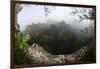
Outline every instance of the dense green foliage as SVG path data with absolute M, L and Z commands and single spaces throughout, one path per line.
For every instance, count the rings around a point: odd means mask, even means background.
M 29 46 L 26 42 L 30 39 L 29 35 L 25 35 L 27 36 L 20 34 L 20 32 L 16 32 L 15 35 L 15 45 L 14 58 L 15 64 L 20 65 L 29 64 L 33 63 L 30 61 L 32 60 L 28 58 L 26 54 L 27 50 L 27 49 Z

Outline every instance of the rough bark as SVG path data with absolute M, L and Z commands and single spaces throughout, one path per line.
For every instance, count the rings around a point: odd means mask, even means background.
M 23 9 L 22 8 L 20 4 L 16 4 L 15 9 L 15 27 L 16 31 L 20 32 L 20 25 L 18 23 L 17 17 L 19 12 Z

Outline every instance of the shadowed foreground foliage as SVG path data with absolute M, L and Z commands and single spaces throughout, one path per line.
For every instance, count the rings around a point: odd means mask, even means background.
M 30 46 L 26 43 L 29 39 L 29 36 L 27 34 L 26 36 L 22 35 L 18 32 L 16 32 L 15 35 L 15 47 L 14 56 L 14 60 L 16 65 L 19 65 L 24 64 L 22 65 L 27 64 L 31 64 L 31 62 L 32 64 L 31 59 L 28 58 L 26 54 L 27 50 L 27 48 Z

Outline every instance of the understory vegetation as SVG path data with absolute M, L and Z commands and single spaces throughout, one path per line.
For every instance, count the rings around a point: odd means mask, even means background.
M 31 59 L 28 58 L 26 54 L 27 50 L 27 49 L 29 46 L 26 42 L 30 39 L 29 35 L 23 36 L 25 35 L 20 34 L 20 32 L 16 32 L 15 35 L 15 49 L 14 54 L 15 52 L 14 56 L 14 60 L 17 66 L 18 65 L 24 64 L 22 65 L 27 64 L 31 63 L 30 64 L 32 63 L 31 60 Z

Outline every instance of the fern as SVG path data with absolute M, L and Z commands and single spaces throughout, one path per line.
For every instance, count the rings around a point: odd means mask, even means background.
M 21 32 L 16 32 L 15 35 L 15 46 L 14 50 L 15 48 L 14 57 L 15 64 L 20 65 L 28 64 L 32 64 L 31 58 L 30 60 L 26 55 L 27 50 L 29 46 L 27 43 L 27 42 L 30 38 L 29 35 L 23 35 L 19 33 Z

